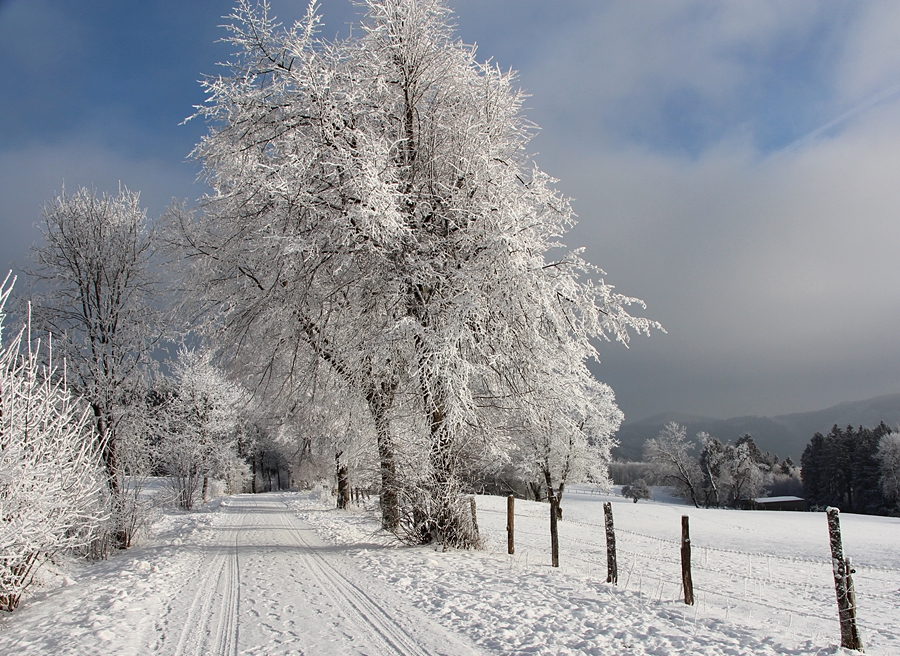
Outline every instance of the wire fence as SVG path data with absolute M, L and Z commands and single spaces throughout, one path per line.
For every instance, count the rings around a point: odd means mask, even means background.
M 680 541 L 616 527 L 615 531 L 619 589 L 635 594 L 640 604 L 681 604 L 682 619 L 738 622 L 780 630 L 794 637 L 815 640 L 825 635 L 838 637 L 839 626 L 831 560 L 727 548 L 704 543 L 702 534 L 693 535 L 691 540 L 695 603 L 691 608 L 682 604 Z M 900 652 L 900 630 L 896 629 L 900 604 L 900 569 L 853 561 L 859 623 L 869 640 L 892 645 Z M 564 571 L 588 578 L 605 585 L 607 556 L 604 523 L 567 519 L 559 523 L 560 553 Z M 549 531 L 541 525 L 547 522 L 547 508 L 524 503 L 516 512 L 517 556 L 508 556 L 512 567 L 550 566 Z M 505 510 L 482 508 L 479 512 L 485 516 L 484 527 L 496 545 L 506 544 Z

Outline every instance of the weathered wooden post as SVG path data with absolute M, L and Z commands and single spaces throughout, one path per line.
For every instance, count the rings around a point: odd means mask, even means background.
M 513 555 L 515 551 L 514 544 L 514 506 L 515 500 L 513 495 L 509 495 L 507 498 L 507 520 L 508 548 L 508 554 Z
M 681 549 L 682 571 L 682 575 L 684 594 L 684 603 L 688 605 L 694 605 L 694 600 L 690 558 L 691 560 L 691 546 L 689 532 L 689 517 L 685 515 L 682 518 L 682 544 Z
M 850 559 L 844 558 L 838 508 L 828 507 L 826 511 L 829 531 L 833 570 L 839 614 L 842 647 L 864 652 L 861 638 L 856 621 L 856 604 Z
M 607 567 L 608 571 L 607 582 L 617 585 L 618 576 L 617 575 L 617 561 L 614 529 L 612 509 L 610 502 L 604 502 L 604 508 L 607 554 Z
M 559 567 L 558 523 L 558 514 L 559 500 L 556 495 L 556 492 L 551 488 L 549 492 L 550 510 L 551 555 L 552 567 Z

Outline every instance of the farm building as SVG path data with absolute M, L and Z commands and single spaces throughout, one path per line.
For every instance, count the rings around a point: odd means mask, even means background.
M 804 510 L 805 500 L 795 496 L 779 496 L 777 497 L 765 497 L 750 499 L 740 500 L 736 505 L 738 509 L 747 510 L 767 510 L 790 511 L 800 511 Z

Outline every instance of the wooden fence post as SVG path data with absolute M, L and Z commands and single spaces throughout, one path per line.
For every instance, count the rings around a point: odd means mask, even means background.
M 863 645 L 856 621 L 856 608 L 855 593 L 852 580 L 852 572 L 850 560 L 844 558 L 838 508 L 829 507 L 826 510 L 830 540 L 834 580 L 839 613 L 842 647 L 863 652 Z
M 552 567 L 559 567 L 558 522 L 558 513 L 559 501 L 554 490 L 551 488 L 549 492 L 550 510 L 551 555 L 551 561 Z
M 470 499 L 470 503 L 471 513 L 474 531 L 475 536 L 476 540 L 480 541 L 479 529 L 477 524 L 476 501 L 473 495 Z
M 682 571 L 682 578 L 684 593 L 684 603 L 688 605 L 694 605 L 693 587 L 691 571 L 691 547 L 689 531 L 689 517 L 685 515 L 682 518 L 682 544 L 681 549 Z
M 514 544 L 514 506 L 515 500 L 513 495 L 509 495 L 507 498 L 507 522 L 508 546 L 508 554 L 513 555 L 515 551 Z
M 618 577 L 617 572 L 617 562 L 614 527 L 612 509 L 610 502 L 604 502 L 604 508 L 607 554 L 607 568 L 608 570 L 607 583 L 617 584 Z

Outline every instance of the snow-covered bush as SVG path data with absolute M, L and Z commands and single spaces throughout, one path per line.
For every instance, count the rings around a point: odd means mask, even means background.
M 99 536 L 108 517 L 106 486 L 100 458 L 101 447 L 95 438 L 90 408 L 72 396 L 65 386 L 65 371 L 53 368 L 51 347 L 47 347 L 46 364 L 42 361 L 39 341 L 32 342 L 29 333 L 21 331 L 12 339 L 4 342 L 0 351 L 0 610 L 13 611 L 18 605 L 22 594 L 32 580 L 36 570 L 44 560 L 65 549 L 86 548 Z M 10 293 L 12 284 L 8 276 L 0 288 L 0 311 Z

